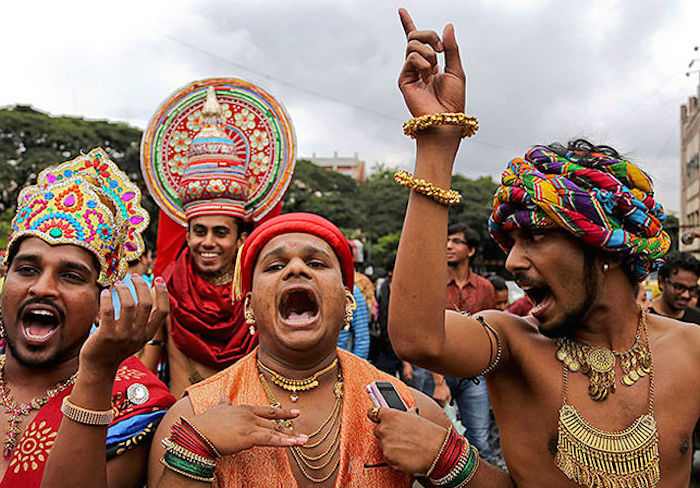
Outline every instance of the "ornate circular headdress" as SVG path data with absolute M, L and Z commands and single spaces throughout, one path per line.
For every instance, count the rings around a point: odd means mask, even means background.
M 12 221 L 5 260 L 12 254 L 12 248 L 23 237 L 32 236 L 37 237 L 52 245 L 72 244 L 82 247 L 94 254 L 100 264 L 98 283 L 107 287 L 125 276 L 129 261 L 137 258 L 145 251 L 141 233 L 149 223 L 148 213 L 140 205 L 141 193 L 137 186 L 114 164 L 100 147 L 87 154 L 41 171 L 35 184 L 26 187 L 19 193 L 16 214 Z
M 214 78 L 191 83 L 175 92 L 163 102 L 149 123 L 141 141 L 141 161 L 143 177 L 155 201 L 167 215 L 182 225 L 190 218 L 200 215 L 230 215 L 243 218 L 248 221 L 258 221 L 278 204 L 292 179 L 295 162 L 295 136 L 291 121 L 283 106 L 264 90 L 247 82 L 231 78 Z

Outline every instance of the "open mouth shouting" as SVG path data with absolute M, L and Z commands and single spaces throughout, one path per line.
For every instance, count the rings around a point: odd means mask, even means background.
M 553 302 L 553 295 L 551 292 L 550 288 L 543 283 L 539 282 L 531 282 L 519 281 L 518 285 L 527 295 L 534 305 L 534 307 L 530 310 L 532 315 L 539 319 L 546 311 Z
M 47 342 L 55 333 L 59 328 L 63 321 L 63 313 L 55 306 L 44 303 L 31 303 L 22 307 L 19 313 L 19 324 L 25 338 L 31 343 L 38 344 Z
M 311 288 L 305 287 L 291 287 L 283 291 L 280 298 L 278 310 L 283 323 L 288 326 L 296 328 L 302 328 L 312 325 L 316 320 L 319 314 L 319 310 L 318 301 L 314 292 Z

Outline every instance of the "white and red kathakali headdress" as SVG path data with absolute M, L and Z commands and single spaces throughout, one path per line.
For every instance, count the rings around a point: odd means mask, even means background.
M 291 181 L 295 164 L 295 136 L 290 118 L 283 106 L 262 88 L 241 80 L 230 78 L 214 78 L 191 83 L 175 92 L 163 102 L 152 118 L 143 136 L 141 144 L 141 162 L 143 177 L 154 200 L 169 217 L 185 227 L 188 219 L 201 215 L 231 215 L 252 222 L 257 222 L 276 208 Z

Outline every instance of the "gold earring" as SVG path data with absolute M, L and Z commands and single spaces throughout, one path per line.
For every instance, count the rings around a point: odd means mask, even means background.
M 353 314 L 357 307 L 357 303 L 353 295 L 350 291 L 346 289 L 345 294 L 348 301 L 345 308 L 345 312 L 343 329 L 345 332 L 349 331 L 351 322 L 353 318 Z
M 249 306 L 249 296 L 246 296 L 244 303 L 244 315 L 245 321 L 248 326 L 249 332 L 251 336 L 255 335 L 256 331 L 255 325 L 256 321 L 252 311 Z

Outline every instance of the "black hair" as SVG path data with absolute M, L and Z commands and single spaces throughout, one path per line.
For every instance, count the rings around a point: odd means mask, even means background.
M 668 279 L 671 275 L 676 273 L 680 270 L 686 270 L 700 277 L 700 262 L 690 252 L 672 251 L 667 254 L 663 265 L 659 270 L 659 277 L 664 278 L 664 280 Z
M 391 271 L 393 272 L 395 265 L 396 259 L 396 255 L 397 254 L 393 253 L 386 259 L 385 264 L 386 272 Z
M 505 280 L 501 277 L 497 275 L 492 275 L 488 277 L 488 279 L 494 287 L 495 291 L 499 291 L 508 290 L 508 288 Z
M 572 151 L 581 152 L 583 153 L 577 163 L 586 166 L 592 167 L 596 164 L 590 157 L 592 153 L 600 153 L 616 159 L 621 159 L 621 156 L 617 150 L 610 146 L 604 145 L 596 145 L 583 138 L 579 138 L 568 142 L 566 147 L 559 143 L 555 142 L 547 146 L 547 148 L 565 158 L 567 152 Z
M 467 242 L 468 247 L 474 249 L 478 249 L 480 245 L 481 241 L 479 234 L 475 231 L 464 224 L 459 223 L 448 226 L 447 235 L 459 234 L 459 233 L 463 234 Z

